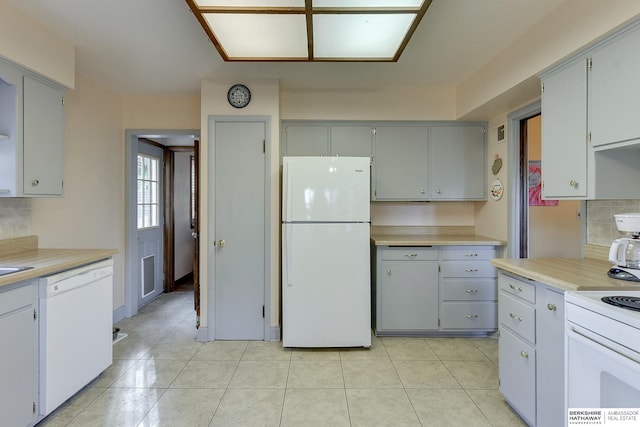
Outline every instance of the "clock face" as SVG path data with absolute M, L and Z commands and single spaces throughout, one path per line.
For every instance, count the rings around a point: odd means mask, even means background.
M 240 84 L 236 84 L 231 87 L 228 92 L 228 101 L 233 107 L 238 108 L 242 108 L 248 105 L 251 98 L 251 94 L 248 88 L 244 85 Z

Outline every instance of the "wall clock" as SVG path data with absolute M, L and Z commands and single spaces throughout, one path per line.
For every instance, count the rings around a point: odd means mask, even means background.
M 228 101 L 230 105 L 236 108 L 242 108 L 246 107 L 249 103 L 251 99 L 251 93 L 249 89 L 245 85 L 239 84 L 234 84 L 229 90 L 227 96 Z

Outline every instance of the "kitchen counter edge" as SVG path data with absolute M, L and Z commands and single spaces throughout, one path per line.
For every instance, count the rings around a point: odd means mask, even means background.
M 35 249 L 25 251 L 7 254 L 0 254 L 0 266 L 19 267 L 25 266 L 34 268 L 11 274 L 0 276 L 0 288 L 9 285 L 23 281 L 43 277 L 52 274 L 111 257 L 119 252 L 114 249 Z
M 501 246 L 505 246 L 506 242 L 501 240 L 488 238 L 483 236 L 462 234 L 458 235 L 441 235 L 435 234 L 431 235 L 409 234 L 382 234 L 372 233 L 370 237 L 375 246 L 449 246 L 456 245 L 460 246 L 471 245 Z
M 600 291 L 613 290 L 618 291 L 627 290 L 640 291 L 640 284 L 611 278 L 607 276 L 607 272 L 612 266 L 610 262 L 588 258 L 557 258 L 519 259 L 496 258 L 491 260 L 491 264 L 504 271 L 510 273 L 551 286 L 562 291 Z

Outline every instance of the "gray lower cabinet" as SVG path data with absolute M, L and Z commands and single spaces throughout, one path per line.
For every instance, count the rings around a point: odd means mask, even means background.
M 37 288 L 35 282 L 28 282 L 17 285 L 6 286 L 7 290 L 0 289 L 0 341 L 4 350 L 0 352 L 0 426 L 25 426 L 35 423 L 38 386 L 38 376 L 37 363 L 38 351 L 37 322 L 35 318 L 35 309 L 37 302 Z
M 495 331 L 497 323 L 496 269 L 490 264 L 489 260 L 495 257 L 496 251 L 491 247 L 469 247 L 443 247 L 440 251 L 440 318 L 440 326 L 441 330 Z
M 377 298 L 377 330 L 390 332 L 407 331 L 413 332 L 438 329 L 438 250 L 432 248 L 404 247 L 385 247 L 378 250 L 378 285 L 376 294 Z
M 437 246 L 406 247 L 378 246 L 374 248 L 373 276 L 373 325 L 376 335 L 463 334 L 477 335 L 495 331 L 497 327 L 496 269 L 488 262 L 497 253 L 492 246 L 465 246 L 461 247 Z
M 559 426 L 563 424 L 564 414 L 564 302 L 562 292 L 550 286 L 513 275 L 508 275 L 501 272 L 498 276 L 499 292 L 499 368 L 500 390 L 507 401 L 530 426 Z

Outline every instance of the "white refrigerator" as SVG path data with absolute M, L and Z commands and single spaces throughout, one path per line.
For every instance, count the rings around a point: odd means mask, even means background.
M 370 245 L 369 240 L 370 216 L 370 159 L 366 157 L 283 157 L 282 260 L 282 335 L 284 347 L 371 347 Z

